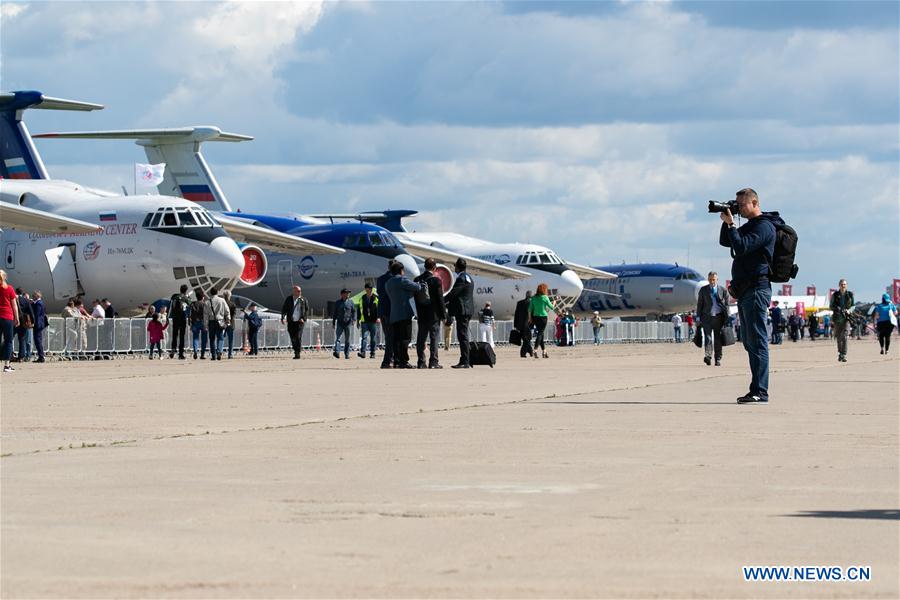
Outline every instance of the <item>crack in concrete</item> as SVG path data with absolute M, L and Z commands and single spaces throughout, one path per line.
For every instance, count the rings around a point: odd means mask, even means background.
M 705 381 L 735 377 L 746 377 L 747 373 L 733 374 L 719 374 L 674 381 L 651 383 L 604 389 L 556 394 L 556 393 L 538 397 L 495 402 L 488 402 L 457 406 L 409 411 L 346 416 L 329 419 L 319 419 L 295 423 L 222 430 L 217 432 L 207 430 L 201 433 L 186 432 L 175 434 L 153 436 L 145 439 L 116 440 L 108 442 L 83 442 L 79 445 L 71 444 L 54 448 L 41 449 L 25 452 L 0 454 L 1 459 L 88 448 L 107 448 L 138 443 L 144 441 L 160 441 L 214 435 L 222 435 L 297 428 L 305 426 L 326 424 L 363 419 L 400 417 L 424 414 L 432 414 L 490 407 L 500 407 L 546 400 L 570 398 L 595 394 L 602 394 Z M 770 369 L 770 373 L 792 373 L 834 367 L 831 363 L 800 368 Z M 860 364 L 873 364 L 880 361 L 868 361 Z

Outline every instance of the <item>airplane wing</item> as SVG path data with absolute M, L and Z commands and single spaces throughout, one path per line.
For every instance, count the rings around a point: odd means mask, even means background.
M 255 244 L 266 250 L 320 255 L 333 254 L 344 254 L 344 249 L 293 235 L 283 233 L 270 229 L 251 224 L 241 220 L 219 215 L 215 215 L 216 220 L 220 222 L 222 226 L 229 235 L 237 241 Z
M 254 140 L 252 136 L 223 132 L 216 127 L 188 127 L 182 128 L 131 130 L 93 131 L 34 134 L 33 138 L 86 139 L 116 139 L 127 140 L 154 139 L 164 143 L 168 140 L 172 143 L 179 143 L 186 140 L 193 141 L 222 141 L 233 142 Z
M 467 261 L 467 273 L 505 279 L 526 279 L 532 277 L 531 273 L 497 264 L 454 252 L 445 249 L 411 241 L 401 237 L 402 244 L 410 254 L 423 258 L 432 257 L 439 261 L 454 263 L 456 259 L 462 257 Z
M 599 279 L 614 279 L 618 276 L 612 273 L 566 261 L 566 265 L 582 280 Z
M 0 228 L 9 228 L 32 232 L 49 234 L 58 233 L 94 233 L 102 228 L 98 225 L 84 221 L 56 215 L 47 212 L 4 202 L 0 206 Z
M 612 296 L 617 297 L 622 297 L 622 295 L 614 293 L 597 290 L 590 289 L 585 287 L 582 291 L 582 293 L 596 294 Z

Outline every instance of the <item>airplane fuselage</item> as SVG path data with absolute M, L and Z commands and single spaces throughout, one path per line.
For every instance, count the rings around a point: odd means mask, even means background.
M 691 268 L 665 264 L 627 264 L 600 266 L 595 268 L 617 274 L 617 279 L 611 280 L 593 279 L 584 282 L 584 290 L 573 309 L 576 314 L 584 316 L 598 310 L 605 317 L 631 317 L 653 315 L 667 315 L 696 309 L 696 292 L 706 281 Z M 594 294 L 590 290 L 602 291 L 608 294 Z

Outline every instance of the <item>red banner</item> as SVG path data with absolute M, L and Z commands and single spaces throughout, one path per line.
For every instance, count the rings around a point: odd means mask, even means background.
M 807 286 L 806 291 L 806 295 L 811 296 L 815 296 L 816 292 L 816 287 L 814 286 Z
M 782 289 L 782 295 L 787 296 L 791 296 L 792 294 L 792 284 L 783 284 Z
M 900 279 L 893 279 L 893 302 L 896 304 L 900 304 Z
M 801 315 L 805 315 L 805 303 L 803 302 L 797 302 L 795 308 L 796 314 Z

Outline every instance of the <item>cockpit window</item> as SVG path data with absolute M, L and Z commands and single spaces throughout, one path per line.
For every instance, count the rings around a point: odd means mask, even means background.
M 147 228 L 168 228 L 199 227 L 222 226 L 206 210 L 200 207 L 186 207 L 182 208 L 164 207 L 158 209 L 152 213 L 148 213 L 143 220 L 142 227 Z
M 369 239 L 371 242 L 372 246 L 376 247 L 380 247 L 385 245 L 381 237 L 378 233 L 369 233 Z

